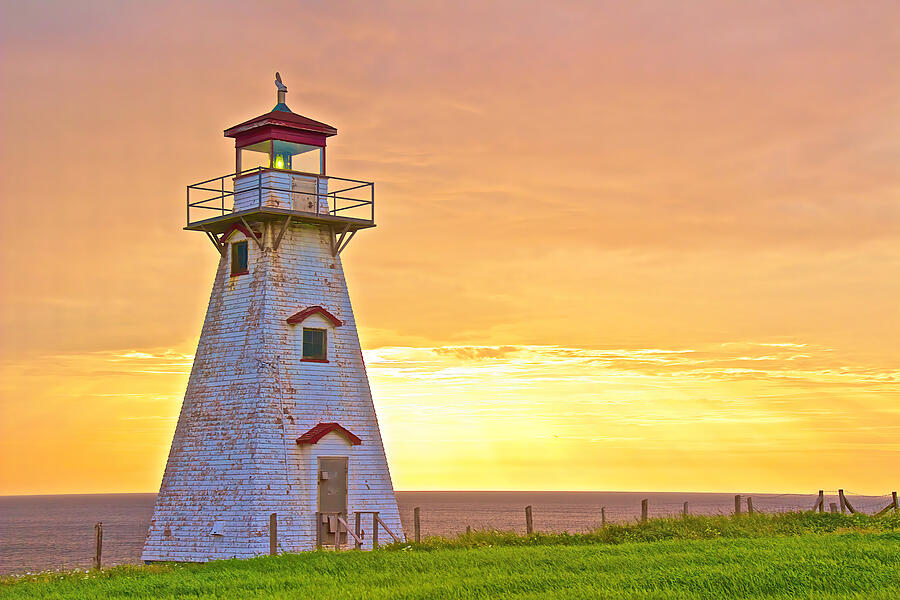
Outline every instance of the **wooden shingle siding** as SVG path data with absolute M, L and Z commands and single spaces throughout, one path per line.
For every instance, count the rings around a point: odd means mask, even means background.
M 349 510 L 377 510 L 396 534 L 402 530 L 340 258 L 332 256 L 328 230 L 316 225 L 293 223 L 276 251 L 272 249 L 272 233 L 264 235 L 264 252 L 251 245 L 249 276 L 230 278 L 228 253 L 220 260 L 206 316 L 142 558 L 149 561 L 198 561 L 269 553 L 268 514 L 277 512 L 279 550 L 292 552 L 315 549 L 316 475 L 317 456 L 349 456 Z M 328 363 L 301 362 L 302 328 L 285 321 L 301 307 L 322 306 L 342 322 L 340 327 L 315 314 L 303 324 L 328 329 Z M 313 445 L 297 446 L 296 438 L 322 422 L 339 423 L 361 439 L 361 445 L 352 445 L 338 433 L 331 432 Z M 213 525 L 221 521 L 223 535 L 212 535 Z M 236 232 L 229 241 L 241 240 L 243 234 Z M 365 548 L 371 548 L 371 537 L 367 535 Z

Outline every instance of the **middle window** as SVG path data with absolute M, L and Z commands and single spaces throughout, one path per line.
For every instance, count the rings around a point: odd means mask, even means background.
M 305 360 L 318 360 L 323 361 L 327 359 L 327 346 L 326 329 L 303 328 L 302 358 Z

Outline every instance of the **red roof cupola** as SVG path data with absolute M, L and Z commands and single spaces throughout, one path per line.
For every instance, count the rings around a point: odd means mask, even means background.
M 224 130 L 225 137 L 235 138 L 235 147 L 241 147 L 253 144 L 260 141 L 273 139 L 310 144 L 324 147 L 326 143 L 326 138 L 337 134 L 336 128 L 292 112 L 286 106 L 284 110 L 276 108 L 269 112 Z
M 280 75 L 276 73 L 276 83 L 278 99 L 276 106 L 269 112 L 224 130 L 225 137 L 235 138 L 237 173 L 259 166 L 324 174 L 326 138 L 337 134 L 337 129 L 332 126 L 292 112 L 285 103 L 287 89 L 281 80 Z M 264 163 L 263 157 L 247 155 L 248 152 L 265 154 L 267 159 Z M 299 155 L 304 155 L 301 160 L 294 159 Z M 302 168 L 292 163 L 302 163 Z

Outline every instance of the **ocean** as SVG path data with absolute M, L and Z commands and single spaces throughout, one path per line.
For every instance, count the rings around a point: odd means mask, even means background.
M 95 522 L 103 521 L 103 566 L 139 563 L 142 546 L 157 494 L 106 494 L 99 495 L 13 496 L 0 497 L 0 574 L 7 574 L 90 567 L 93 551 Z M 408 537 L 412 536 L 413 509 L 420 506 L 422 535 L 452 535 L 465 531 L 467 525 L 474 529 L 525 530 L 524 507 L 532 504 L 534 525 L 537 531 L 586 531 L 600 526 L 600 509 L 605 506 L 608 519 L 612 521 L 634 520 L 640 517 L 641 499 L 648 498 L 650 516 L 680 514 L 684 501 L 689 502 L 690 512 L 697 514 L 730 514 L 734 507 L 734 495 L 720 493 L 628 492 L 494 492 L 405 491 L 396 493 L 404 529 Z M 811 509 L 816 499 L 815 494 L 752 494 L 754 509 L 768 512 Z M 849 496 L 856 509 L 871 513 L 886 505 L 891 497 Z M 833 495 L 828 495 L 825 503 L 838 502 Z

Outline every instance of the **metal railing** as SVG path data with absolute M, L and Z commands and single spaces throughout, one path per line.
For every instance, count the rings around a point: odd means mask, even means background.
M 229 174 L 192 184 L 187 186 L 186 220 L 188 226 L 215 218 L 246 210 L 267 208 L 278 208 L 321 216 L 342 217 L 374 223 L 374 182 L 279 169 L 259 167 L 236 173 Z M 298 189 L 297 182 L 305 185 Z
M 371 515 L 372 519 L 370 536 L 372 549 L 379 548 L 379 526 L 396 542 L 401 542 L 402 538 L 393 532 L 381 518 L 379 511 L 355 511 L 355 524 L 352 528 L 347 519 L 347 514 L 343 512 L 315 512 L 316 528 L 316 549 L 328 545 L 338 550 L 348 543 L 348 538 L 353 538 L 355 549 L 361 549 L 364 544 L 365 533 L 363 529 L 363 515 Z

